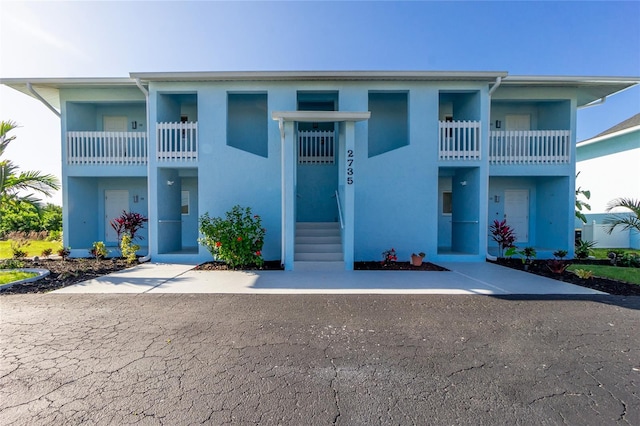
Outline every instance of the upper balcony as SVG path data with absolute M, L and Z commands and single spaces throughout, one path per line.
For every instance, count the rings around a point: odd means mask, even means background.
M 67 152 L 66 163 L 70 165 L 146 165 L 148 161 L 148 142 L 145 132 L 116 132 L 94 131 L 69 131 L 66 136 Z
M 522 164 L 565 164 L 570 162 L 570 150 L 571 132 L 567 130 L 495 130 L 490 132 L 489 149 L 489 164 L 503 164 L 507 165 Z
M 481 160 L 481 130 L 481 123 L 478 121 L 439 121 L 439 160 L 443 161 L 450 160 Z
M 175 161 L 183 162 L 186 161 L 198 161 L 198 129 L 197 122 L 161 122 L 156 124 L 157 134 L 156 144 L 157 143 L 156 157 L 158 162 Z

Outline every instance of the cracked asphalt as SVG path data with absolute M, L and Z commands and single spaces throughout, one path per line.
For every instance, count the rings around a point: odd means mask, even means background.
M 173 295 L 43 295 L 4 296 L 0 298 L 0 423 L 4 425 L 110 424 L 169 425 L 194 424 L 374 425 L 455 424 L 564 424 L 579 425 L 640 424 L 640 297 L 591 296 L 559 297 L 506 297 L 426 295 Z

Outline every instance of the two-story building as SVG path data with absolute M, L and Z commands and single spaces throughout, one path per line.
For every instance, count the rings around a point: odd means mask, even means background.
M 198 217 L 204 213 L 220 217 L 234 205 L 250 206 L 267 229 L 263 255 L 266 260 L 281 260 L 286 269 L 352 268 L 355 260 L 380 260 L 382 251 L 395 247 L 401 261 L 414 252 L 425 252 L 429 261 L 482 261 L 498 251 L 487 230 L 494 220 L 506 218 L 517 234 L 517 246 L 533 246 L 542 258 L 561 248 L 573 254 L 576 123 L 576 110 L 638 83 L 635 78 L 523 76 L 510 76 L 505 72 L 320 72 L 211 72 L 133 73 L 125 79 L 5 79 L 0 82 L 42 100 L 61 116 L 64 246 L 71 246 L 73 255 L 84 256 L 95 240 L 115 246 L 117 237 L 109 223 L 124 210 L 138 212 L 150 217 L 143 244 L 154 261 L 191 263 L 209 260 L 211 255 L 198 242 Z

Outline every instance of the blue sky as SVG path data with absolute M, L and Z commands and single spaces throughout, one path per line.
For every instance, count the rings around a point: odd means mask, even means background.
M 0 77 L 125 77 L 130 72 L 158 71 L 277 70 L 416 70 L 507 71 L 513 75 L 549 75 L 640 76 L 640 2 L 457 2 L 364 2 L 151 2 L 147 1 L 109 2 L 2 2 L 0 6 Z M 37 168 L 60 175 L 59 128 L 56 117 L 36 101 L 2 86 L 0 90 L 0 118 L 17 120 L 22 126 L 16 133 L 20 142 L 15 142 L 8 155 L 25 169 Z M 582 110 L 578 114 L 578 141 L 593 136 L 640 111 L 640 88 L 636 87 L 611 98 L 603 105 Z

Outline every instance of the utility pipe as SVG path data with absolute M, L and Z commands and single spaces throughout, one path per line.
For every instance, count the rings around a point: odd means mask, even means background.
M 492 96 L 492 95 L 495 91 L 501 84 L 502 80 L 502 76 L 498 76 L 495 83 L 490 89 L 488 94 L 490 95 L 488 96 Z
M 491 109 L 491 97 L 492 95 L 501 84 L 502 81 L 502 77 L 498 76 L 495 83 L 490 89 L 488 93 L 489 97 L 489 123 L 491 123 L 490 113 Z M 490 254 L 487 247 L 486 253 L 485 256 L 487 260 L 492 261 L 496 261 L 497 257 Z
M 37 98 L 39 100 L 48 108 L 59 118 L 61 117 L 61 113 L 57 110 L 38 93 L 35 90 L 32 86 L 31 83 L 27 82 L 27 88 L 33 96 Z

